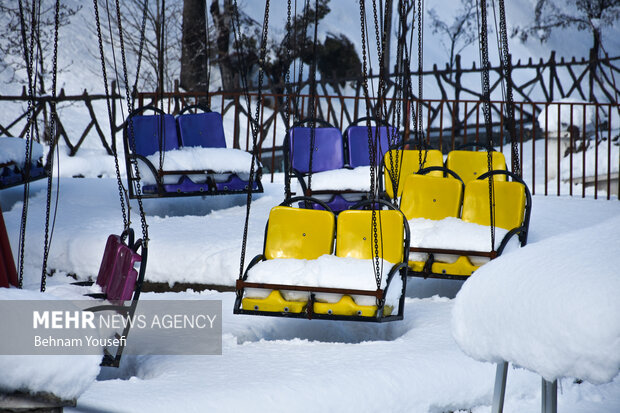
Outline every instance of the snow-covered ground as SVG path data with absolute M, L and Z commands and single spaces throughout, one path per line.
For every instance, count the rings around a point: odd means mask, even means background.
M 414 279 L 408 283 L 404 320 L 383 325 L 321 321 L 294 320 L 232 315 L 234 293 L 211 291 L 155 294 L 146 292 L 140 299 L 223 300 L 223 354 L 219 356 L 126 356 L 120 369 L 105 368 L 80 397 L 75 411 L 165 411 L 176 408 L 185 411 L 237 411 L 244 408 L 259 411 L 389 411 L 439 412 L 457 411 L 490 412 L 495 365 L 476 361 L 461 352 L 451 334 L 451 315 L 461 282 Z M 146 279 L 150 281 L 213 283 L 232 286 L 238 274 L 245 196 L 216 197 L 149 200 L 146 204 L 151 241 Z M 107 234 L 121 230 L 122 223 L 115 179 L 60 179 L 60 201 L 49 263 L 58 272 L 48 280 L 48 294 L 66 297 L 80 293 L 67 286 L 69 271 L 83 278 L 96 276 Z M 577 230 L 590 228 L 605 220 L 616 224 L 620 209 L 617 201 L 556 197 L 534 196 L 528 248 L 534 261 L 545 261 L 548 252 L 544 247 L 546 239 L 569 237 Z M 620 410 L 620 376 L 610 383 L 595 385 L 570 378 L 560 380 L 559 412 L 615 412 Z M 44 182 L 32 184 L 25 257 L 25 288 L 38 289 L 43 244 Z M 518 367 L 509 371 L 506 412 L 537 411 L 540 405 L 540 376 Z M 256 195 L 251 210 L 247 257 L 261 252 L 265 222 L 270 208 L 281 201 L 284 189 L 279 175 L 275 184 L 266 184 L 265 194 Z M 13 249 L 17 251 L 21 205 L 21 187 L 0 191 L 0 199 Z M 608 270 L 587 239 L 582 241 L 593 273 Z M 494 263 L 501 270 L 501 260 L 508 262 L 515 253 L 507 253 Z M 587 293 L 581 289 L 573 294 Z

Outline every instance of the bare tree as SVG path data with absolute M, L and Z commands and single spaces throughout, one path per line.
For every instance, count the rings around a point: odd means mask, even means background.
M 51 0 L 44 0 L 34 3 L 36 7 L 34 15 L 35 19 L 34 24 L 36 30 L 32 31 L 32 8 L 28 1 L 23 5 L 25 29 L 28 45 L 30 48 L 30 36 L 33 35 L 34 46 L 32 68 L 36 77 L 34 81 L 38 87 L 37 93 L 46 94 L 46 81 L 50 75 L 48 67 L 53 51 L 55 3 Z M 9 83 L 17 82 L 23 84 L 27 83 L 27 77 L 16 76 L 17 71 L 26 70 L 26 64 L 24 60 L 24 56 L 19 9 L 15 1 L 0 0 L 0 72 L 10 71 Z M 59 11 L 59 27 L 68 25 L 71 17 L 79 11 L 81 7 L 70 7 L 61 3 Z
M 206 0 L 183 0 L 182 47 L 181 65 L 180 82 L 180 86 L 187 90 L 194 90 L 205 89 L 209 80 L 207 75 L 208 69 L 208 52 L 206 16 Z
M 620 0 L 559 0 L 537 0 L 535 8 L 535 20 L 532 25 L 514 29 L 513 34 L 519 36 L 522 41 L 526 41 L 529 35 L 535 36 L 542 42 L 547 41 L 554 29 L 574 27 L 581 31 L 590 31 L 592 38 L 592 47 L 595 57 L 599 55 L 601 47 L 601 35 L 604 27 L 612 27 L 614 22 L 620 18 Z
M 180 71 L 182 26 L 181 28 L 182 5 L 181 1 L 169 1 L 165 3 L 165 13 L 162 12 L 161 1 L 149 1 L 146 9 L 145 38 L 140 76 L 137 83 L 138 88 L 155 90 L 159 83 L 159 51 L 163 49 L 163 83 L 165 89 L 172 90 L 174 86 L 174 80 L 178 79 Z M 129 80 L 131 84 L 135 68 L 136 58 L 139 52 L 145 0 L 126 0 L 120 2 L 121 20 L 123 31 L 123 38 L 128 62 Z M 103 39 L 109 45 L 113 45 L 116 52 L 116 65 L 118 71 L 122 70 L 119 53 L 120 45 L 116 9 L 112 6 L 108 9 L 100 4 L 101 25 Z M 114 55 L 110 53 L 106 54 L 107 64 L 115 65 Z M 163 27 L 164 33 L 164 46 L 161 45 L 161 37 L 157 35 Z M 112 27 L 111 34 L 108 28 L 108 17 Z M 123 82 L 122 76 L 119 80 Z
M 434 9 L 430 9 L 428 13 L 431 20 L 432 33 L 440 35 L 440 42 L 447 52 L 449 67 L 453 68 L 455 64 L 456 55 L 475 42 L 478 38 L 476 22 L 477 4 L 477 0 L 460 0 L 460 6 L 454 15 L 453 21 L 449 23 L 441 19 L 441 14 Z

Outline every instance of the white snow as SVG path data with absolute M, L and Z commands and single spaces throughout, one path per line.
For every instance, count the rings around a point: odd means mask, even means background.
M 26 140 L 21 138 L 9 137 L 2 137 L 0 140 L 0 164 L 7 163 L 13 161 L 21 168 L 23 168 L 26 162 L 26 156 L 25 152 L 26 148 Z M 43 146 L 39 143 L 33 140 L 30 143 L 32 150 L 32 159 L 34 163 L 43 157 Z
M 312 190 L 318 191 L 319 190 L 350 190 L 368 192 L 370 189 L 370 166 L 361 166 L 351 169 L 345 168 L 320 172 L 312 174 L 311 183 Z M 296 193 L 301 193 L 301 189 L 298 183 Z M 378 175 L 378 169 L 374 172 Z M 308 178 L 305 179 L 307 186 Z
M 100 370 L 101 355 L 0 355 L 0 392 L 11 393 L 15 391 L 23 391 L 35 393 L 50 393 L 62 399 L 70 400 L 79 397 L 95 380 Z M 49 300 L 60 299 L 57 296 L 30 290 L 21 290 L 14 288 L 0 288 L 0 300 Z M 3 335 L 3 340 L 11 338 Z
M 255 265 L 248 273 L 248 282 L 252 282 L 304 286 L 353 289 L 375 291 L 377 287 L 375 279 L 374 261 L 370 260 L 328 255 L 323 255 L 314 260 L 296 259 L 274 259 L 263 261 Z M 382 280 L 381 289 L 385 288 L 389 272 L 392 268 L 393 264 L 381 259 L 380 265 Z M 284 291 L 283 295 L 286 300 L 301 301 L 307 299 L 307 293 L 302 291 Z M 254 298 L 265 298 L 270 291 L 262 289 L 247 289 L 246 296 Z M 356 296 L 352 297 L 358 305 L 374 305 L 376 300 L 373 296 Z M 329 302 L 336 302 L 343 296 L 336 294 L 322 294 L 317 294 L 317 300 Z M 399 292 L 403 285 L 399 283 L 400 274 L 396 274 L 390 287 Z M 385 302 L 389 305 L 395 305 L 395 301 Z M 399 299 L 399 295 L 394 298 Z
M 447 217 L 441 220 L 433 220 L 422 218 L 415 218 L 409 221 L 412 247 L 465 250 L 486 252 L 491 251 L 491 227 L 469 222 L 453 217 Z M 433 254 L 436 261 L 454 263 L 459 256 L 448 254 Z M 497 248 L 508 231 L 499 227 L 495 227 L 495 248 Z M 409 257 L 410 261 L 424 261 L 428 258 L 426 253 L 412 252 Z M 471 256 L 469 258 L 474 265 L 482 265 L 489 261 L 487 257 Z M 518 246 L 518 238 L 514 237 L 513 242 L 508 242 L 505 252 Z
M 582 134 L 584 130 L 594 130 L 596 119 L 596 109 L 594 106 L 573 98 L 565 98 L 550 104 L 543 108 L 537 119 L 540 126 L 545 130 L 545 126 L 549 132 L 555 132 L 557 137 L 557 132 L 567 132 L 571 126 L 577 127 Z M 598 119 L 602 123 L 604 119 Z
M 548 380 L 565 377 L 575 377 L 597 384 L 613 381 L 620 369 L 620 277 L 618 277 L 620 241 L 620 214 L 597 225 L 550 238 L 531 244 L 512 254 L 501 257 L 477 270 L 457 295 L 453 311 L 452 330 L 457 343 L 468 354 L 478 360 L 493 362 L 505 360 L 536 372 Z

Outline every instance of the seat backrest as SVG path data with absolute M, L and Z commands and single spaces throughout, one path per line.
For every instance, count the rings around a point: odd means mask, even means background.
M 107 240 L 104 251 L 97 278 L 95 283 L 105 289 L 113 273 L 117 258 L 119 246 L 122 244 L 120 235 L 110 235 Z
M 265 241 L 264 255 L 267 259 L 282 258 L 315 259 L 322 255 L 331 254 L 333 250 L 335 223 L 335 216 L 331 211 L 296 208 L 285 206 L 275 206 L 270 212 Z
M 372 210 L 347 210 L 339 213 L 336 240 L 336 255 L 340 257 L 349 257 L 363 259 L 369 259 L 373 258 L 374 248 L 372 214 Z M 404 229 L 403 214 L 396 210 L 382 210 L 376 212 L 377 233 L 378 239 L 379 256 L 394 264 L 402 262 L 404 255 L 403 245 L 404 239 Z
M 312 158 L 312 172 L 319 172 L 328 170 L 341 169 L 344 165 L 344 155 L 342 134 L 339 129 L 332 127 L 315 127 L 314 146 L 314 152 Z M 290 130 L 289 139 L 289 159 L 291 167 L 298 172 L 305 173 L 309 172 L 310 147 L 312 128 L 306 127 L 295 127 Z
M 408 176 L 405 182 L 401 199 L 400 208 L 408 220 L 415 218 L 423 218 L 435 220 L 439 220 L 449 217 L 459 217 L 463 193 L 463 185 L 460 181 L 451 177 L 438 177 L 427 175 L 412 174 Z
M 131 300 L 134 292 L 136 281 L 138 276 L 138 272 L 134 267 L 135 264 L 141 262 L 142 257 L 126 245 L 122 243 L 118 248 L 114 268 L 107 285 L 104 291 L 108 300 L 123 300 L 121 301 Z
M 488 171 L 488 156 L 486 151 L 453 150 L 449 152 L 446 161 L 446 167 L 452 170 L 459 175 L 465 184 L 477 178 Z M 506 170 L 506 161 L 502 152 L 492 151 L 492 170 Z M 494 178 L 495 181 L 506 181 L 506 175 L 496 175 Z
M 222 117 L 220 113 L 216 112 L 206 112 L 202 113 L 189 113 L 180 115 L 176 118 L 178 126 L 179 138 L 182 146 L 192 147 L 219 148 L 225 148 L 226 144 Z
M 129 118 L 130 125 L 125 126 L 125 132 L 130 148 L 133 148 L 133 143 L 130 135 L 132 128 L 135 141 L 135 154 L 148 156 L 160 151 L 160 141 L 162 150 L 167 151 L 179 148 L 179 142 L 177 134 L 175 120 L 172 115 L 165 114 L 163 117 L 163 129 L 161 115 L 139 115 Z
M 368 138 L 368 126 L 355 125 L 347 128 L 345 132 L 345 137 L 347 144 L 347 150 L 348 164 L 353 167 L 364 166 L 370 166 Z M 377 142 L 377 156 L 375 165 L 380 165 L 384 155 L 390 147 L 390 143 L 396 140 L 398 135 L 398 131 L 395 127 L 381 126 L 371 126 L 371 138 Z
M 495 211 L 494 209 L 495 226 L 509 230 L 521 226 L 523 222 L 526 205 L 526 196 L 525 187 L 521 182 L 494 181 L 494 199 Z M 482 225 L 490 225 L 489 194 L 489 184 L 487 180 L 477 180 L 466 183 L 463 202 L 462 218 L 464 221 L 476 223 Z
M 384 156 L 384 183 L 386 192 L 391 199 L 401 195 L 404 187 L 404 183 L 407 177 L 412 174 L 417 172 L 420 168 L 420 153 L 421 151 L 422 168 L 434 166 L 443 166 L 443 156 L 440 150 L 431 149 L 427 150 L 390 150 Z M 398 190 L 395 196 L 391 178 L 392 170 L 392 165 L 394 165 L 394 172 L 397 172 L 398 178 Z M 442 171 L 434 171 L 429 173 L 430 176 L 443 177 Z

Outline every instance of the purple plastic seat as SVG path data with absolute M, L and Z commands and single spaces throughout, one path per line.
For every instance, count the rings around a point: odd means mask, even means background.
M 129 144 L 134 150 L 133 152 L 138 155 L 148 156 L 160 151 L 160 136 L 161 138 L 161 149 L 167 151 L 179 148 L 179 140 L 177 134 L 175 119 L 172 115 L 164 114 L 162 119 L 162 115 L 139 115 L 131 117 L 130 124 L 125 129 Z M 133 143 L 131 137 L 132 129 L 135 142 L 135 148 L 132 147 Z
M 353 167 L 366 166 L 370 165 L 368 138 L 368 126 L 356 125 L 348 127 L 345 133 L 345 137 L 347 144 L 348 164 Z M 398 136 L 398 131 L 395 127 L 381 126 L 371 126 L 372 139 L 377 139 L 377 128 L 379 132 L 377 148 L 377 156 L 375 165 L 380 165 L 384 155 L 388 150 L 390 146 L 390 142 L 394 142 Z
M 105 248 L 98 275 L 96 280 L 96 284 L 103 288 L 108 284 L 108 281 L 114 271 L 114 266 L 116 262 L 116 257 L 118 253 L 118 247 L 122 244 L 120 236 L 116 235 L 110 235 L 107 240 Z
M 113 301 L 124 301 L 131 300 L 133 295 L 138 274 L 134 266 L 137 262 L 141 262 L 141 256 L 121 241 L 121 237 L 117 235 L 110 235 L 107 241 L 99 272 L 97 277 L 96 284 L 101 286 L 106 298 Z
M 188 147 L 195 146 L 209 148 L 226 148 L 226 144 L 222 117 L 220 113 L 214 112 L 207 112 L 203 113 L 187 114 L 178 115 L 177 120 L 178 128 L 181 145 Z
M 337 169 L 344 167 L 344 156 L 342 135 L 339 129 L 332 127 L 323 127 L 321 128 L 315 128 L 314 145 L 314 153 L 312 159 L 312 172 L 318 172 Z M 295 170 L 303 174 L 309 172 L 310 149 L 311 135 L 311 128 L 307 127 L 295 127 L 291 129 L 289 136 L 289 146 L 290 150 L 289 157 L 291 167 Z

